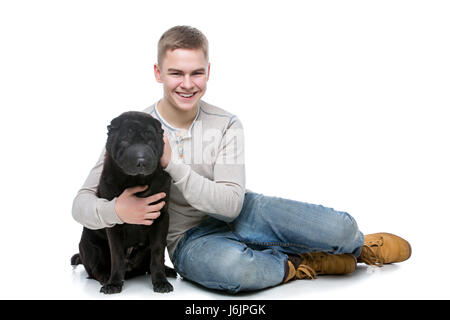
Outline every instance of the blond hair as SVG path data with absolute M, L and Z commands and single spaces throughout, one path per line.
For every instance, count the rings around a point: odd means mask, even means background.
M 160 66 L 168 50 L 172 51 L 179 48 L 188 49 L 202 49 L 206 59 L 209 59 L 208 45 L 208 41 L 202 32 L 197 29 L 193 27 L 187 26 L 175 26 L 166 31 L 161 37 L 158 43 L 158 55 L 157 53 L 158 65 Z

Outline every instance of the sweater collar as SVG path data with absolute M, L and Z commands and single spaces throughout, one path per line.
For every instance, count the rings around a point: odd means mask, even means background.
M 154 110 L 157 117 L 167 128 L 175 133 L 179 133 L 184 132 L 187 130 L 177 128 L 169 124 L 162 116 L 159 112 L 157 106 L 161 100 L 156 103 L 155 104 Z M 191 137 L 191 131 L 193 127 L 199 116 L 200 107 L 200 103 L 201 101 L 200 100 L 197 106 L 197 111 L 196 116 L 187 131 L 187 132 L 186 137 Z

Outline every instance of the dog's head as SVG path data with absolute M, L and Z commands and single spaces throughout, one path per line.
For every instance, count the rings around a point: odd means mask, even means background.
M 113 119 L 108 127 L 108 139 L 106 145 L 106 151 L 115 163 L 125 174 L 134 176 L 137 175 L 147 175 L 152 174 L 157 167 L 163 152 L 164 143 L 163 138 L 163 130 L 159 121 L 146 113 L 131 111 L 124 113 Z

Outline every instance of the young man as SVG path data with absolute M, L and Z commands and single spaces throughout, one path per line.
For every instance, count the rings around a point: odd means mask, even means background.
M 347 213 L 316 205 L 258 194 L 245 189 L 244 147 L 241 122 L 236 116 L 200 100 L 206 91 L 210 70 L 208 55 L 208 42 L 204 35 L 194 27 L 178 26 L 165 31 L 158 43 L 158 62 L 154 67 L 155 79 L 163 84 L 164 95 L 161 100 L 144 110 L 161 121 L 165 132 L 165 148 L 160 163 L 173 179 L 169 206 L 170 224 L 167 242 L 169 255 L 178 273 L 183 277 L 207 287 L 232 292 L 255 290 L 277 285 L 293 279 L 313 279 L 319 274 L 346 274 L 355 271 L 357 261 L 379 265 L 407 260 L 411 254 L 411 248 L 408 242 L 395 235 L 384 233 L 363 236 L 353 218 Z M 108 227 L 121 223 L 148 224 L 158 218 L 161 205 L 152 205 L 157 200 L 163 198 L 165 194 L 157 194 L 144 199 L 136 197 L 135 193 L 144 190 L 147 186 L 137 186 L 126 190 L 118 197 L 110 201 L 95 197 L 103 162 L 104 151 L 74 200 L 72 213 L 75 219 L 87 228 L 96 229 Z

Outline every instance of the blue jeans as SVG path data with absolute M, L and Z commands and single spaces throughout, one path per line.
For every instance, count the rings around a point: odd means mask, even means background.
M 332 254 L 351 253 L 358 257 L 365 239 L 353 218 L 347 213 L 322 206 L 249 192 L 245 196 L 243 207 L 238 217 L 230 224 L 210 217 L 199 225 L 187 231 L 179 242 L 174 253 L 173 262 L 176 270 L 182 277 L 212 289 L 223 290 L 231 293 L 261 289 L 277 285 L 283 282 L 288 254 L 297 254 L 320 251 Z

